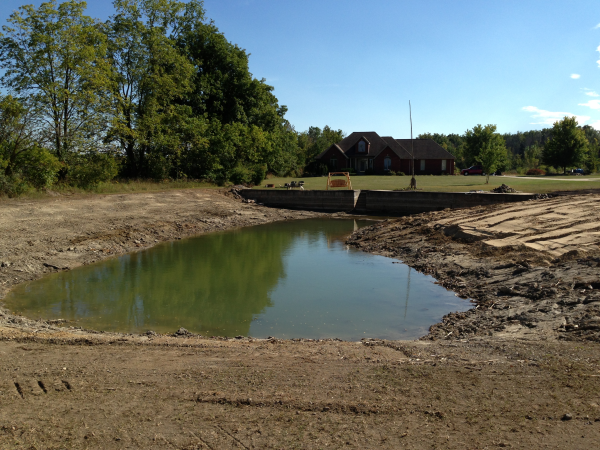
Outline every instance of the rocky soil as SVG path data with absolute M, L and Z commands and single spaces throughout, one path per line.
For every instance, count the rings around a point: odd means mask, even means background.
M 421 341 L 402 342 L 365 339 L 360 342 L 198 337 L 181 330 L 170 336 L 105 333 L 68 328 L 64 324 L 29 320 L 4 311 L 0 313 L 0 448 L 37 449 L 89 448 L 198 449 L 339 448 L 372 449 L 596 448 L 600 439 L 600 351 L 596 321 L 599 262 L 590 245 L 583 251 L 554 246 L 551 253 L 526 246 L 490 245 L 478 225 L 465 220 L 500 214 L 503 207 L 473 211 L 449 211 L 390 220 L 360 231 L 350 238 L 349 245 L 402 259 L 475 303 L 473 311 L 447 316 Z M 0 249 L 2 294 L 15 284 L 51 272 L 151 246 L 157 242 L 225 228 L 315 216 L 311 213 L 286 211 L 243 203 L 230 194 L 199 190 L 141 194 L 0 202 Z M 486 228 L 497 241 L 499 224 Z M 527 207 L 534 208 L 547 200 L 538 200 Z M 519 234 L 525 241 L 532 233 Z
M 438 212 L 385 221 L 356 231 L 346 243 L 362 250 L 400 259 L 412 267 L 435 278 L 439 284 L 474 302 L 474 308 L 466 312 L 446 315 L 442 322 L 431 327 L 430 332 L 424 339 L 462 339 L 474 336 L 516 337 L 532 340 L 575 340 L 600 341 L 600 195 L 588 195 L 537 200 L 509 206 L 501 205 L 466 210 Z

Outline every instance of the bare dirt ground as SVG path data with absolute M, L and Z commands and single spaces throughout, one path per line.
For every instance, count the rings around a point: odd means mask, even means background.
M 598 261 L 594 248 L 544 251 L 521 243 L 508 246 L 491 245 L 485 242 L 505 236 L 497 233 L 480 239 L 464 219 L 482 220 L 505 213 L 502 206 L 475 210 L 433 213 L 386 221 L 356 232 L 348 244 L 402 259 L 417 269 L 435 275 L 441 283 L 474 300 L 476 309 L 457 315 L 448 315 L 423 341 L 405 342 L 366 340 L 358 342 L 294 340 L 208 339 L 181 333 L 172 336 L 111 334 L 69 329 L 0 312 L 0 448 L 179 448 L 183 449 L 344 448 L 597 448 L 600 437 L 600 355 L 596 324 Z M 4 293 L 14 284 L 47 273 L 197 233 L 288 218 L 311 217 L 313 213 L 284 211 L 245 204 L 214 191 L 180 191 L 174 192 L 0 203 L 0 280 Z M 558 211 L 574 199 L 555 204 L 550 200 L 531 201 L 517 217 L 527 216 L 527 209 L 546 204 Z

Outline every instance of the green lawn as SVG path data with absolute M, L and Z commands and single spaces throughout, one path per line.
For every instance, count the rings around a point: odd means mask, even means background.
M 504 183 L 509 186 L 514 188 L 521 192 L 538 193 L 546 193 L 559 190 L 568 190 L 589 189 L 593 188 L 600 189 L 600 175 L 578 177 L 574 176 L 560 176 L 532 178 L 503 176 L 491 177 L 488 185 L 485 184 L 485 177 L 481 176 L 416 176 L 418 189 L 426 191 L 461 192 L 467 192 L 471 190 L 481 190 L 488 191 Z M 408 187 L 410 180 L 410 176 L 386 176 L 364 175 L 362 176 L 352 176 L 351 180 L 353 189 L 377 190 L 387 190 L 402 189 Z M 283 185 L 293 180 L 298 181 L 303 179 L 305 189 L 322 190 L 326 188 L 327 177 L 311 177 L 301 178 L 270 178 L 255 188 L 264 188 L 265 184 Z M 581 181 L 580 178 L 587 179 L 592 177 L 593 181 Z M 548 178 L 556 178 L 560 180 L 553 180 Z

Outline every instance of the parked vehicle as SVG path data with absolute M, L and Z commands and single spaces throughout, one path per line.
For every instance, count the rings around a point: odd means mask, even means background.
M 584 175 L 584 170 L 580 168 L 577 168 L 572 171 L 573 174 L 579 174 Z
M 461 175 L 484 175 L 482 166 L 472 166 L 472 167 L 465 169 L 461 170 Z

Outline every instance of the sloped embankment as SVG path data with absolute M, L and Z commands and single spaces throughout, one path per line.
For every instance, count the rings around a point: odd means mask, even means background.
M 479 335 L 490 335 L 531 339 L 565 339 L 600 340 L 600 195 L 562 197 L 524 202 L 507 206 L 496 206 L 430 213 L 386 221 L 357 231 L 348 239 L 348 244 L 369 252 L 399 258 L 415 269 L 435 277 L 439 284 L 474 302 L 474 308 L 464 313 L 448 314 L 442 322 L 431 327 L 428 339 L 451 339 Z

